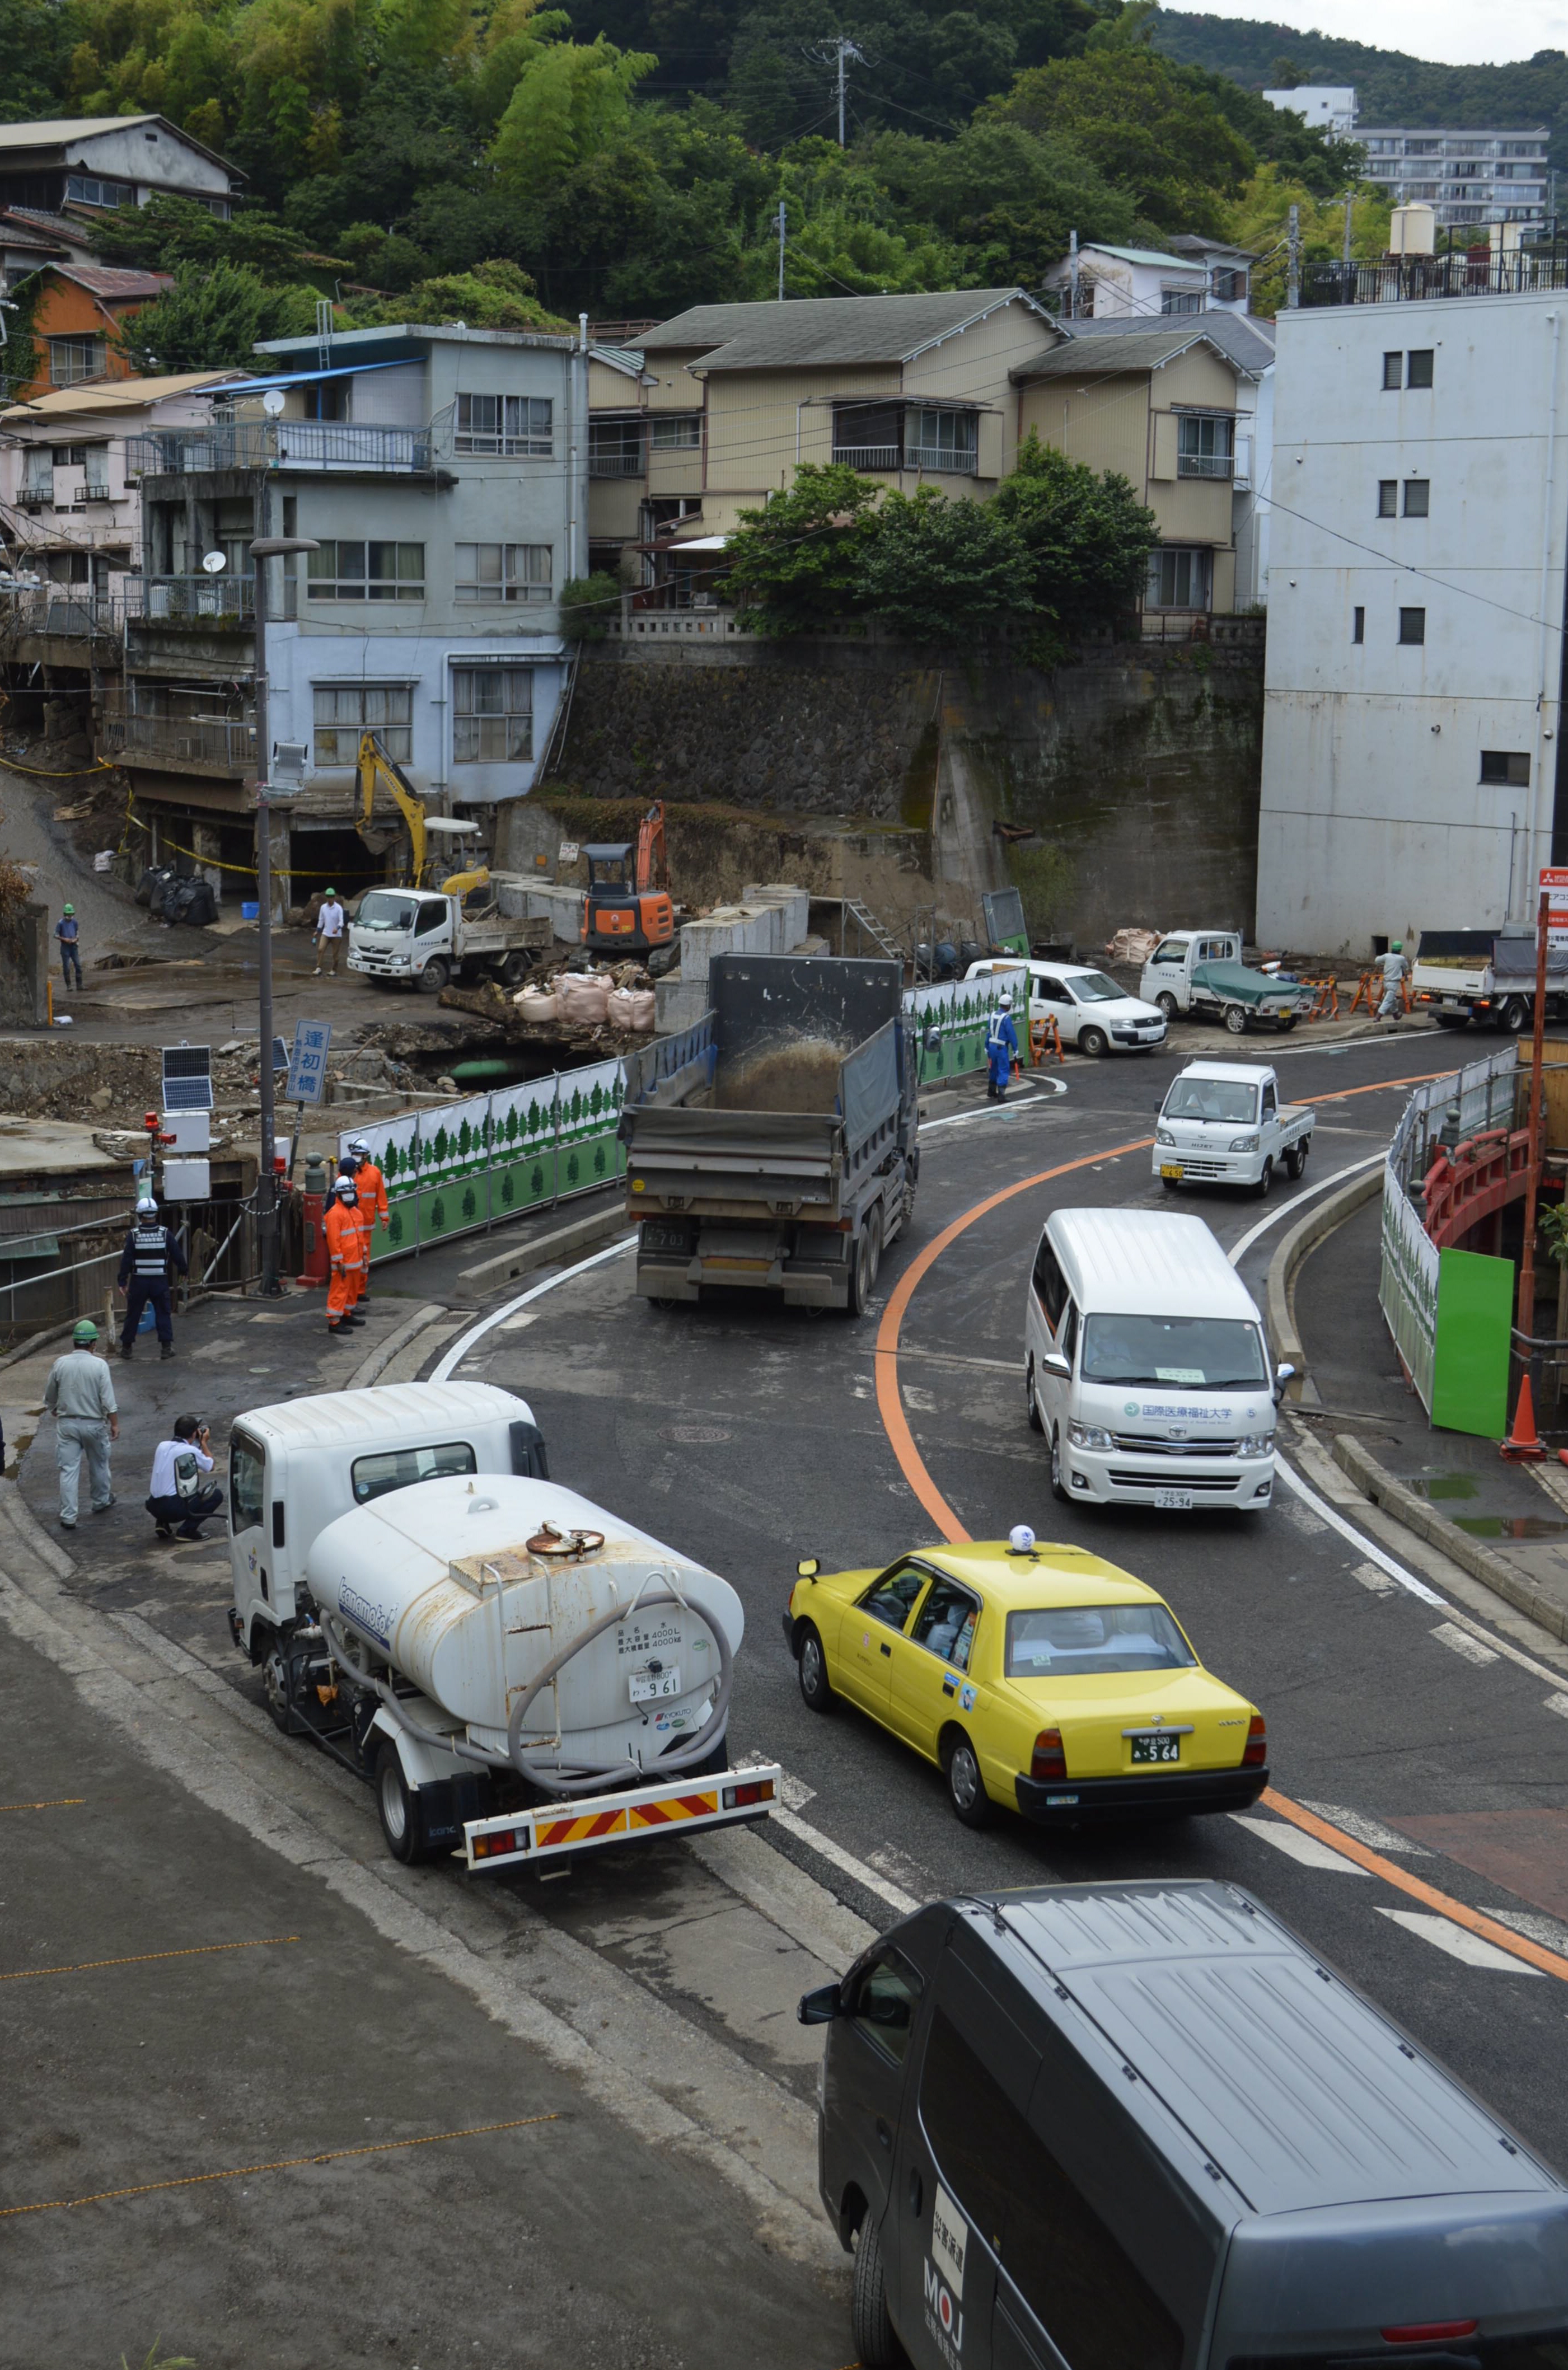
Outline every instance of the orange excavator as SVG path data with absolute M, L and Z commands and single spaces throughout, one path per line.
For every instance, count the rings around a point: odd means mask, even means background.
M 663 804 L 657 800 L 641 822 L 636 842 L 591 844 L 584 847 L 589 875 L 582 933 L 584 944 L 603 954 L 646 953 L 669 944 L 674 937 L 674 909 L 670 893 Z

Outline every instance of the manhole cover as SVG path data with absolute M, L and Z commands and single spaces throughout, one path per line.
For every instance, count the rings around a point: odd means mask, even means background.
M 660 1433 L 661 1438 L 678 1444 L 692 1445 L 713 1444 L 727 1442 L 732 1436 L 729 1431 L 721 1428 L 694 1424 L 667 1426 Z

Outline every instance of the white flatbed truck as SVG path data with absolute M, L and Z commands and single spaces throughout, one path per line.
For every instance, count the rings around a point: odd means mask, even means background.
M 1281 1101 L 1275 1071 L 1269 1066 L 1196 1061 L 1188 1064 L 1169 1087 L 1158 1121 L 1151 1168 L 1169 1192 L 1187 1183 L 1218 1183 L 1242 1186 L 1265 1195 L 1278 1168 L 1294 1179 L 1303 1173 L 1309 1153 L 1316 1110 Z

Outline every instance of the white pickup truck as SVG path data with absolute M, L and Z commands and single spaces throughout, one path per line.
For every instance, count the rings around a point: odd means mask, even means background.
M 1297 984 L 1244 965 L 1241 936 L 1237 932 L 1189 929 L 1166 935 L 1143 967 L 1138 993 L 1145 1001 L 1158 1005 L 1169 1021 L 1182 1014 L 1220 1019 L 1230 1034 L 1244 1035 L 1259 1021 L 1267 1021 L 1283 1033 L 1294 1029 L 1311 995 Z
M 494 978 L 506 988 L 521 984 L 536 952 L 548 950 L 554 940 L 548 917 L 505 917 L 481 888 L 462 897 L 435 891 L 376 888 L 365 893 L 349 929 L 349 969 L 386 984 L 411 984 L 435 995 L 454 979 Z
M 1177 1076 L 1167 1092 L 1158 1123 L 1151 1168 L 1169 1192 L 1190 1181 L 1246 1185 L 1261 1196 L 1267 1193 L 1277 1166 L 1294 1179 L 1301 1176 L 1309 1156 L 1316 1111 L 1310 1107 L 1286 1104 L 1280 1101 L 1276 1075 L 1272 1067 L 1194 1061 Z

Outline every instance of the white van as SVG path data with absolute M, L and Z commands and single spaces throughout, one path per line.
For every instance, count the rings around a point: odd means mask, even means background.
M 1272 1370 L 1260 1313 L 1206 1225 L 1195 1216 L 1122 1209 L 1066 1209 L 1052 1214 L 1041 1237 L 1026 1294 L 1026 1390 L 1030 1423 L 1050 1442 L 1052 1491 L 1062 1501 L 1149 1506 L 1172 1513 L 1208 1507 L 1258 1512 L 1270 1503 L 1274 1475 L 1275 1398 L 1293 1368 Z
M 1027 969 L 1030 980 L 1029 1019 L 1055 1019 L 1063 1043 L 1092 1058 L 1114 1051 L 1162 1046 L 1168 1033 L 1164 1012 L 1129 995 L 1103 972 L 1089 966 L 1021 958 L 992 959 L 973 962 L 964 976 L 969 979 Z M 1027 1030 L 1020 1030 L 1020 1041 L 1027 1039 Z

